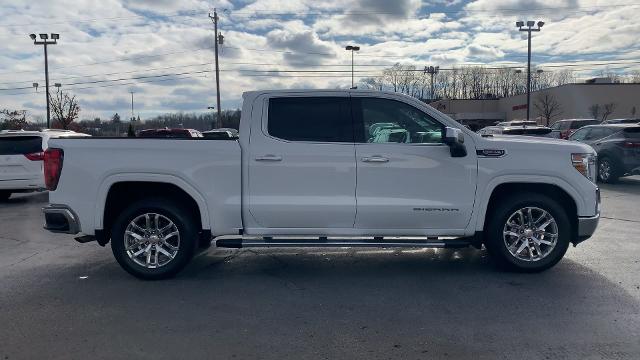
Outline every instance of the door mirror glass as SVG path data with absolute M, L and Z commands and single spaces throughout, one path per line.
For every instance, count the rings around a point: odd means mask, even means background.
M 444 141 L 450 148 L 452 157 L 463 157 L 467 155 L 466 147 L 464 145 L 464 134 L 461 129 L 450 127 L 445 127 L 445 136 Z

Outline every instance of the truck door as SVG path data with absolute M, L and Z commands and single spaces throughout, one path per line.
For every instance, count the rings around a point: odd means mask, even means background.
M 451 229 L 460 230 L 466 227 L 471 217 L 476 191 L 477 159 L 472 142 L 467 145 L 468 154 L 464 157 L 452 157 L 448 146 L 443 141 L 444 125 L 424 111 L 407 103 L 391 98 L 360 96 L 354 92 L 352 100 L 356 138 L 357 180 L 357 213 L 355 227 L 359 229 Z
M 249 212 L 259 227 L 270 228 L 353 228 L 356 209 L 355 195 L 356 177 L 354 136 L 349 97 L 339 93 L 334 95 L 304 96 L 285 96 L 264 98 L 262 120 L 252 122 L 249 151 Z

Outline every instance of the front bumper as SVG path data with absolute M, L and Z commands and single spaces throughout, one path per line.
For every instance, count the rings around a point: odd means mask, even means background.
M 52 204 L 43 208 L 43 212 L 45 217 L 45 223 L 44 227 L 45 229 L 55 233 L 59 233 L 76 234 L 80 232 L 80 224 L 77 216 L 67 205 L 58 205 Z
M 578 217 L 578 236 L 581 237 L 585 236 L 590 237 L 595 231 L 599 222 L 600 215 L 599 214 L 593 217 Z

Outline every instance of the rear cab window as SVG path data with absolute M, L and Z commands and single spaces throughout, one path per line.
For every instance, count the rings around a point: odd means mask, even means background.
M 0 136 L 0 155 L 21 155 L 42 152 L 43 150 L 43 142 L 42 137 L 38 136 Z
M 354 142 L 354 134 L 350 108 L 350 100 L 346 97 L 278 97 L 269 99 L 267 126 L 267 131 L 270 136 L 289 141 L 320 142 Z

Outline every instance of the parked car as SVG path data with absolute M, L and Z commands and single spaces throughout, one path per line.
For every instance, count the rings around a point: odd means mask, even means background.
M 204 137 L 200 131 L 192 129 L 174 128 L 162 128 L 160 129 L 147 129 L 139 131 L 138 137 L 145 138 L 199 138 Z
M 599 121 L 592 119 L 567 119 L 557 121 L 550 126 L 552 130 L 550 137 L 558 138 L 563 139 L 568 139 L 571 134 L 577 130 L 585 126 L 592 125 L 596 125 L 600 123 Z
M 110 242 L 114 257 L 127 272 L 144 279 L 159 279 L 174 275 L 188 263 L 198 246 L 208 246 L 214 239 L 216 247 L 448 247 L 485 246 L 496 262 L 509 269 L 528 272 L 542 271 L 556 264 L 564 255 L 570 243 L 577 244 L 593 235 L 599 219 L 599 191 L 595 183 L 595 152 L 590 146 L 575 142 L 533 137 L 528 141 L 508 136 L 482 137 L 417 99 L 397 93 L 365 90 L 294 90 L 245 92 L 238 140 L 201 139 L 186 142 L 173 139 L 143 142 L 126 138 L 52 139 L 45 161 L 50 204 L 43 210 L 47 230 L 78 235 L 79 242 L 96 241 L 103 246 Z M 381 123 L 393 124 L 382 128 L 402 129 L 410 142 L 368 142 L 372 128 Z
M 499 122 L 496 126 L 508 127 L 511 126 L 536 126 L 538 125 L 536 121 L 528 120 L 515 120 L 511 121 Z
M 207 138 L 216 139 L 237 139 L 238 137 L 238 132 L 236 129 L 230 128 L 216 128 L 218 129 L 214 129 L 207 131 L 203 131 L 202 133 L 203 137 Z
M 477 133 L 483 136 L 498 135 L 519 135 L 538 136 L 547 137 L 552 131 L 549 127 L 539 126 L 491 126 L 480 129 Z
M 640 119 L 636 118 L 627 118 L 625 119 L 610 119 L 603 122 L 601 123 L 604 124 L 638 124 L 640 123 Z
M 619 177 L 636 174 L 640 174 L 640 126 L 635 124 L 606 124 L 600 125 L 586 126 L 572 134 L 570 140 L 578 141 L 588 144 L 594 148 L 598 155 L 598 179 L 603 182 L 608 183 L 617 181 Z
M 44 179 L 43 166 L 44 152 L 47 148 L 48 139 L 52 138 L 90 136 L 88 135 L 66 130 L 47 129 L 42 131 L 8 130 L 0 131 L 0 201 L 8 200 L 12 193 L 25 192 L 43 190 L 45 186 Z

